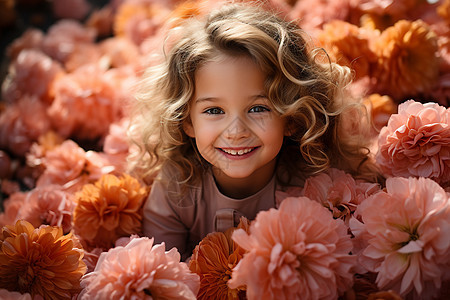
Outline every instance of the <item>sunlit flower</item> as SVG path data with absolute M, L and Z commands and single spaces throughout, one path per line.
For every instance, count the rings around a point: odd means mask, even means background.
M 431 178 L 443 184 L 450 182 L 450 110 L 435 103 L 430 103 L 424 104 L 410 100 L 399 105 L 397 114 L 392 115 L 387 126 L 382 129 L 380 133 L 378 142 L 379 148 L 376 158 L 378 163 L 386 175 L 407 177 L 411 176 Z
M 199 280 L 198 275 L 190 272 L 186 264 L 180 261 L 180 255 L 175 247 L 165 253 L 165 243 L 153 245 L 153 239 L 145 237 L 132 239 L 125 247 L 119 246 L 101 254 L 96 267 L 94 271 L 85 275 L 80 283 L 83 289 L 79 296 L 79 300 L 90 299 L 195 299 L 199 288 Z
M 440 5 L 437 9 L 437 12 L 441 18 L 442 17 L 450 26 L 450 0 L 444 0 Z
M 51 125 L 48 119 L 47 106 L 35 97 L 24 96 L 13 104 L 7 106 L 4 112 L 0 113 L 0 146 L 2 149 L 6 149 L 19 156 L 23 156 L 30 148 L 33 142 L 37 140 L 38 137 L 50 130 Z
M 120 118 L 120 106 L 117 89 L 104 78 L 104 71 L 97 66 L 93 65 L 88 65 L 77 69 L 73 72 L 62 77 L 54 83 L 55 94 L 55 98 L 48 111 L 52 124 L 61 136 L 66 137 L 76 137 L 80 139 L 93 139 L 101 137 L 107 132 L 110 124 Z
M 74 230 L 80 237 L 90 245 L 106 248 L 110 248 L 119 237 L 129 235 L 140 232 L 142 220 L 141 209 L 144 199 L 147 195 L 147 188 L 142 186 L 137 179 L 125 174 L 121 178 L 110 174 L 102 176 L 95 184 L 86 184 L 81 191 L 76 194 L 75 198 L 76 206 L 73 215 Z
M 40 296 L 46 299 L 70 299 L 81 290 L 79 284 L 82 276 L 86 270 L 86 266 L 82 261 L 83 251 L 75 247 L 70 234 L 64 236 L 61 227 L 42 226 L 36 229 L 29 223 L 25 221 L 17 221 L 15 225 L 3 227 L 0 232 L 0 279 L 0 288 L 23 293 L 29 293 L 33 297 Z
M 333 60 L 341 65 L 347 66 L 355 70 L 356 74 L 356 79 L 358 79 L 371 74 L 374 67 L 378 59 L 369 46 L 369 41 L 376 38 L 377 36 L 376 32 L 360 28 L 357 26 L 343 21 L 335 20 L 324 25 L 323 28 L 318 37 L 320 43 L 326 50 Z
M 369 196 L 381 190 L 380 189 L 379 184 L 357 181 L 350 175 L 341 170 L 332 168 L 325 172 L 308 178 L 305 182 L 303 191 L 303 195 L 313 200 L 317 201 L 329 209 L 332 213 L 334 218 L 340 218 L 347 223 L 351 215 L 360 203 Z
M 274 209 L 259 212 L 255 220 L 250 226 L 250 235 L 240 228 L 233 233 L 233 240 L 241 247 L 248 251 L 234 269 L 229 284 L 230 288 L 236 288 L 247 285 L 247 298 L 252 299 L 334 299 L 352 286 L 353 280 L 352 270 L 355 263 L 354 257 L 348 253 L 352 250 L 352 244 L 343 221 L 339 219 L 333 219 L 331 213 L 320 204 L 305 197 L 293 197 L 284 199 L 278 210 Z
M 386 95 L 372 94 L 364 98 L 364 102 L 370 111 L 373 124 L 376 130 L 381 130 L 382 127 L 386 126 L 391 115 L 397 112 L 397 105 L 394 103 L 392 98 Z
M 380 91 L 395 98 L 395 100 L 403 100 L 404 97 L 427 91 L 433 86 L 438 77 L 438 67 L 439 61 L 437 55 L 438 48 L 436 35 L 432 32 L 424 22 L 417 20 L 413 22 L 405 20 L 400 20 L 394 26 L 387 28 L 374 43 L 374 51 L 378 57 L 378 64 L 373 74 L 378 81 Z
M 380 289 L 391 289 L 399 293 L 402 297 L 415 295 L 423 299 L 430 299 L 441 288 L 441 283 L 450 280 L 448 271 L 450 266 L 450 241 L 447 236 L 450 231 L 450 196 L 435 182 L 427 178 L 405 178 L 398 177 L 386 179 L 386 192 L 380 192 L 368 198 L 358 206 L 356 213 L 361 218 L 362 223 L 354 218 L 350 221 L 350 227 L 356 238 L 363 238 L 368 245 L 358 253 L 360 264 L 370 271 L 378 273 L 376 282 Z
M 189 262 L 189 267 L 192 272 L 197 273 L 200 277 L 200 289 L 196 299 L 241 299 L 245 294 L 245 286 L 239 287 L 231 290 L 227 285 L 233 269 L 239 262 L 246 251 L 235 243 L 231 238 L 232 233 L 236 228 L 230 228 L 225 233 L 219 232 L 214 232 L 207 235 L 195 248 L 192 256 Z M 242 218 L 237 228 L 243 228 L 247 233 L 249 224 L 247 219 Z

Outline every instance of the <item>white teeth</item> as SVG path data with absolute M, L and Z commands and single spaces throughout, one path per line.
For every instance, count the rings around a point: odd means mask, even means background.
M 244 149 L 237 150 L 231 149 L 221 149 L 225 152 L 232 155 L 242 155 L 248 153 L 254 149 L 255 148 L 248 148 Z

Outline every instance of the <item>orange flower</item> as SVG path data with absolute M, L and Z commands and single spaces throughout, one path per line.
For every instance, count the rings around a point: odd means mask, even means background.
M 83 251 L 75 247 L 71 234 L 63 235 L 61 227 L 43 226 L 36 228 L 26 221 L 20 220 L 13 226 L 5 226 L 0 231 L 0 288 L 23 293 L 30 293 L 33 297 L 39 295 L 46 299 L 70 299 L 80 291 L 79 281 L 86 271 L 86 266 L 82 260 Z
M 373 67 L 377 60 L 376 56 L 369 47 L 369 43 L 370 37 L 376 35 L 376 31 L 362 29 L 352 24 L 338 20 L 334 20 L 324 25 L 323 30 L 318 37 L 320 42 L 335 62 L 349 67 L 355 70 L 356 74 L 356 80 L 370 74 Z
M 445 0 L 441 5 L 437 7 L 437 12 L 446 22 L 446 23 L 450 25 L 450 0 Z
M 233 231 L 238 228 L 242 228 L 248 233 L 249 223 L 243 216 L 237 228 L 230 228 L 225 233 L 219 232 L 214 232 L 207 235 L 195 248 L 191 259 L 189 263 L 189 267 L 192 272 L 197 273 L 200 277 L 200 289 L 196 299 L 239 299 L 245 296 L 245 288 L 242 287 L 234 289 L 230 289 L 227 285 L 228 280 L 231 278 L 231 274 L 233 269 L 241 259 L 246 251 L 235 243 L 231 238 Z
M 364 98 L 364 103 L 370 109 L 373 124 L 378 131 L 383 127 L 386 126 L 391 115 L 397 112 L 397 107 L 394 103 L 391 97 L 384 95 L 376 94 L 372 94 Z
M 136 179 L 126 174 L 119 178 L 110 174 L 102 176 L 95 184 L 88 184 L 84 186 L 82 190 L 75 195 L 76 206 L 73 214 L 74 230 L 84 241 L 93 246 L 108 248 L 112 247 L 118 238 L 140 232 L 142 220 L 141 209 L 144 200 L 148 193 L 147 188 L 142 186 Z
M 393 26 L 386 29 L 375 43 L 374 50 L 378 57 L 378 64 L 375 73 L 372 75 L 377 79 L 380 86 L 380 90 L 391 96 L 397 101 L 401 101 L 407 96 L 411 96 L 419 93 L 428 91 L 435 83 L 438 77 L 438 70 L 439 64 L 437 54 L 438 48 L 436 36 L 423 21 L 417 20 L 413 22 L 405 20 L 401 20 Z

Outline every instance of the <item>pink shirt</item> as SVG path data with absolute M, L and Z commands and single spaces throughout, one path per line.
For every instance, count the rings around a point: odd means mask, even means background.
M 184 259 L 190 256 L 194 247 L 209 233 L 216 231 L 224 231 L 229 228 L 237 226 L 240 217 L 244 216 L 250 220 L 254 219 L 259 211 L 275 207 L 275 198 L 276 182 L 275 175 L 267 185 L 254 195 L 243 199 L 235 199 L 225 196 L 219 190 L 210 170 L 204 173 L 200 186 L 191 186 L 185 193 L 180 195 L 180 187 L 169 173 L 158 177 L 153 184 L 150 194 L 143 208 L 143 232 L 146 236 L 155 238 L 155 243 L 165 242 L 167 250 L 176 247 Z M 161 178 L 169 178 L 165 180 Z

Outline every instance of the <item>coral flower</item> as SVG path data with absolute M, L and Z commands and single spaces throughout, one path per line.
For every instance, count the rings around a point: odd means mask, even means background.
M 450 25 L 450 0 L 444 0 L 441 5 L 437 8 L 437 12 L 441 18 L 442 17 L 446 22 L 446 23 Z
M 34 49 L 38 50 L 41 48 L 44 37 L 44 33 L 40 30 L 35 28 L 29 28 L 18 38 L 13 41 L 7 48 L 7 53 L 9 57 L 13 60 L 17 57 L 22 50 L 27 49 Z
M 15 192 L 8 197 L 10 198 L 5 199 L 2 204 L 3 206 L 4 211 L 0 213 L 0 227 L 2 227 L 6 225 L 14 224 L 16 222 L 18 213 L 23 206 L 24 205 L 27 194 L 23 192 Z
M 318 37 L 320 42 L 327 51 L 328 54 L 338 63 L 349 67 L 355 70 L 356 74 L 356 79 L 358 79 L 371 74 L 372 70 L 377 62 L 377 58 L 369 46 L 369 41 L 375 37 L 376 35 L 375 31 L 371 31 L 360 28 L 352 24 L 343 21 L 335 20 L 324 25 L 323 30 Z
M 108 174 L 103 176 L 94 184 L 88 184 L 84 186 L 82 190 L 75 195 L 76 206 L 73 215 L 74 230 L 84 241 L 91 245 L 106 248 L 112 247 L 117 239 L 122 236 L 128 236 L 134 233 L 139 233 L 141 230 L 142 217 L 141 212 L 141 207 L 147 194 L 147 188 L 142 186 L 137 179 L 125 174 L 121 177 L 117 177 L 113 175 Z
M 355 181 L 351 175 L 337 169 L 332 168 L 325 172 L 311 177 L 306 180 L 303 191 L 303 195 L 313 200 L 317 201 L 329 209 L 333 214 L 333 218 L 342 218 L 347 224 L 351 215 L 359 204 L 365 199 L 376 192 L 380 191 L 380 186 L 377 184 L 359 181 Z
M 386 179 L 386 192 L 380 192 L 368 198 L 358 206 L 356 213 L 361 218 L 362 223 L 353 218 L 350 222 L 350 228 L 357 239 L 362 238 L 368 245 L 358 254 L 360 263 L 369 271 L 378 273 L 376 280 L 378 287 L 384 289 L 392 289 L 403 297 L 415 296 L 421 299 L 430 299 L 438 292 L 443 282 L 450 280 L 449 270 L 450 266 L 450 198 L 443 188 L 433 181 L 427 178 L 404 178 L 398 177 Z
M 83 251 L 75 247 L 71 235 L 63 235 L 61 227 L 42 226 L 36 229 L 29 223 L 25 221 L 17 221 L 15 225 L 3 227 L 0 233 L 0 288 L 23 293 L 29 293 L 32 297 L 39 296 L 45 299 L 70 299 L 80 291 L 80 280 L 87 268 L 82 260 Z
M 428 27 L 423 21 L 417 20 L 413 22 L 405 20 L 401 20 L 393 26 L 386 29 L 374 44 L 374 51 L 378 57 L 378 64 L 373 75 L 377 79 L 380 86 L 380 92 L 390 95 L 396 100 L 403 100 L 404 97 L 428 91 L 435 83 L 438 77 L 439 61 L 437 55 L 438 48 L 436 35 Z
M 386 175 L 407 177 L 411 176 L 432 178 L 438 182 L 444 184 L 449 183 L 450 179 L 450 109 L 431 103 L 424 104 L 410 100 L 399 105 L 397 114 L 392 115 L 387 126 L 382 129 L 380 133 L 378 142 L 379 150 L 376 156 L 376 160 Z
M 200 289 L 196 299 L 240 299 L 245 296 L 245 287 L 241 287 L 234 289 L 230 289 L 227 285 L 228 280 L 230 279 L 233 268 L 237 265 L 246 251 L 235 243 L 231 238 L 232 233 L 236 228 L 230 228 L 225 233 L 219 232 L 214 232 L 209 234 L 197 245 L 189 262 L 189 267 L 192 272 L 197 273 L 200 277 Z M 242 218 L 237 228 L 241 228 L 248 232 L 248 228 L 249 224 L 247 219 Z
M 292 197 L 284 199 L 278 210 L 274 209 L 259 212 L 255 220 L 250 226 L 250 235 L 240 229 L 236 230 L 231 237 L 241 247 L 248 251 L 234 269 L 229 284 L 230 288 L 236 288 L 247 285 L 247 298 L 252 299 L 334 299 L 352 286 L 353 278 L 354 257 L 348 253 L 352 250 L 352 242 L 343 221 L 339 219 L 333 219 L 331 213 L 320 204 L 305 197 Z
M 79 300 L 94 299 L 189 299 L 195 299 L 199 288 L 199 280 L 198 275 L 190 272 L 186 264 L 180 261 L 180 255 L 175 247 L 165 253 L 165 243 L 153 245 L 153 239 L 144 237 L 132 239 L 125 247 L 119 246 L 101 254 L 96 267 L 94 271 L 85 275 L 80 283 L 83 289 L 79 296 Z

